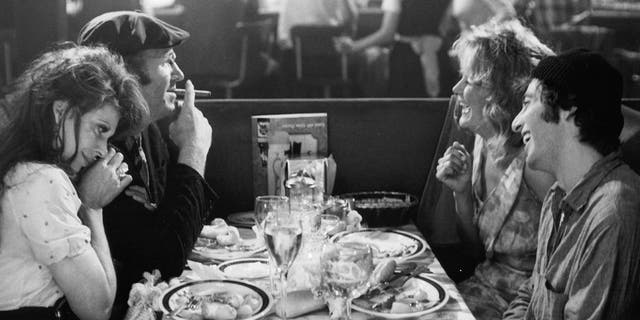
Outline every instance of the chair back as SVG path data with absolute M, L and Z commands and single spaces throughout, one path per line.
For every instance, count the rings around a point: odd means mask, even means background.
M 348 63 L 346 54 L 340 53 L 335 49 L 334 38 L 347 34 L 344 26 L 307 25 L 296 25 L 291 28 L 291 37 L 294 47 L 296 74 L 296 78 L 300 81 L 309 80 L 321 82 L 336 83 L 348 81 Z
M 238 80 L 242 83 L 249 82 L 253 79 L 263 78 L 264 74 L 264 57 L 261 55 L 271 56 L 274 40 L 275 42 L 274 23 L 272 19 L 264 19 L 264 20 L 248 22 L 239 22 L 236 26 L 240 41 L 240 61 L 238 71 Z

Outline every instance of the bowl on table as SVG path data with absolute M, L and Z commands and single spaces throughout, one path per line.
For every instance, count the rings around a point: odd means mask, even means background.
M 347 193 L 339 196 L 340 198 L 349 199 L 352 203 L 352 209 L 356 210 L 363 217 L 363 221 L 371 228 L 380 227 L 398 226 L 407 223 L 412 215 L 414 214 L 418 204 L 418 200 L 416 196 L 407 193 L 386 191 L 369 191 L 367 192 Z

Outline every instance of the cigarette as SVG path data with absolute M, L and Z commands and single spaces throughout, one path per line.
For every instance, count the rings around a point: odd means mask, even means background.
M 208 97 L 212 95 L 211 91 L 203 90 L 194 90 L 196 98 L 197 97 Z M 186 92 L 186 90 L 184 89 L 173 89 L 169 91 L 172 92 L 173 92 L 180 96 L 184 96 Z

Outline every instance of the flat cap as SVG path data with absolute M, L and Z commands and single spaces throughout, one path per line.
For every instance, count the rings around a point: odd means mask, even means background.
M 77 40 L 78 44 L 84 45 L 102 43 L 114 51 L 123 55 L 127 55 L 148 49 L 159 49 L 170 48 L 179 45 L 191 35 L 188 32 L 158 19 L 154 17 L 143 13 L 131 11 L 116 11 L 103 14 L 96 17 L 83 26 Z

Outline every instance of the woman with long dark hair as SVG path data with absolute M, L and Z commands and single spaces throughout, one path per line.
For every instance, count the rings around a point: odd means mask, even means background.
M 56 319 L 62 314 L 70 318 L 91 319 L 105 319 L 109 317 L 115 294 L 116 283 L 114 270 L 102 220 L 102 207 L 108 203 L 131 182 L 123 156 L 108 145 L 110 137 L 135 132 L 148 121 L 149 111 L 136 79 L 127 72 L 120 57 L 101 47 L 73 47 L 58 48 L 45 53 L 33 61 L 13 85 L 12 91 L 5 99 L 5 106 L 10 109 L 7 125 L 0 129 L 0 269 L 0 313 L 2 319 Z

